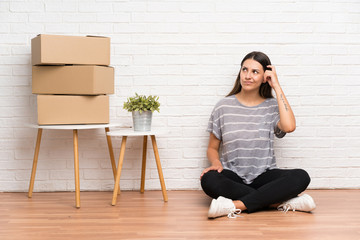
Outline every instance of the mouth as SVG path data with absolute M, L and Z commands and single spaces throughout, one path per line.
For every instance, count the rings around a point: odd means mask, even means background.
M 249 85 L 253 83 L 250 81 L 244 81 L 243 84 L 245 85 Z

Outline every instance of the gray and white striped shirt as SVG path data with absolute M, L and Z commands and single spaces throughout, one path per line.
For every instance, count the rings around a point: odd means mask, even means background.
M 249 107 L 241 104 L 234 95 L 232 95 L 221 100 L 216 104 L 209 120 L 207 131 L 212 133 L 221 141 L 219 153 L 224 169 L 229 169 L 236 173 L 243 179 L 244 183 L 249 184 L 258 176 L 267 170 L 277 168 L 273 149 L 274 141 L 274 133 L 276 129 L 276 137 L 282 137 L 286 134 L 277 128 L 277 124 L 280 118 L 277 100 L 274 98 L 269 98 L 257 106 Z

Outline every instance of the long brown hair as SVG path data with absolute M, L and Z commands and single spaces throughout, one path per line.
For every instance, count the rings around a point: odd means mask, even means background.
M 267 69 L 267 65 L 271 65 L 271 61 L 267 55 L 261 52 L 255 51 L 253 51 L 245 56 L 241 63 L 241 66 L 233 88 L 227 96 L 230 96 L 239 93 L 241 90 L 240 75 L 243 64 L 247 59 L 252 59 L 258 62 L 262 65 L 264 71 L 268 70 Z M 273 98 L 272 92 L 272 88 L 270 86 L 268 82 L 264 83 L 263 82 L 260 86 L 259 93 L 261 97 L 266 98 Z

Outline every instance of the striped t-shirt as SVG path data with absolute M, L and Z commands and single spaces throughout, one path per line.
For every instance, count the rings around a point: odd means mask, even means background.
M 277 100 L 274 98 L 268 98 L 263 102 L 256 106 L 249 107 L 241 104 L 234 95 L 232 95 L 221 100 L 216 104 L 209 121 L 207 131 L 212 133 L 221 141 L 219 153 L 220 159 L 224 168 L 231 170 L 239 175 L 243 179 L 244 183 L 249 184 L 258 176 L 267 170 L 277 168 L 273 149 L 274 141 L 274 133 L 276 129 L 276 137 L 282 137 L 286 134 L 277 128 L 277 124 L 280 118 Z

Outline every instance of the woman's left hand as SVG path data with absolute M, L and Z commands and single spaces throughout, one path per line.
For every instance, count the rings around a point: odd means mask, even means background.
M 276 88 L 280 87 L 277 76 L 275 67 L 272 65 L 270 65 L 266 66 L 272 70 L 266 70 L 264 74 L 264 83 L 267 82 L 268 82 L 271 87 L 275 90 L 276 90 Z

